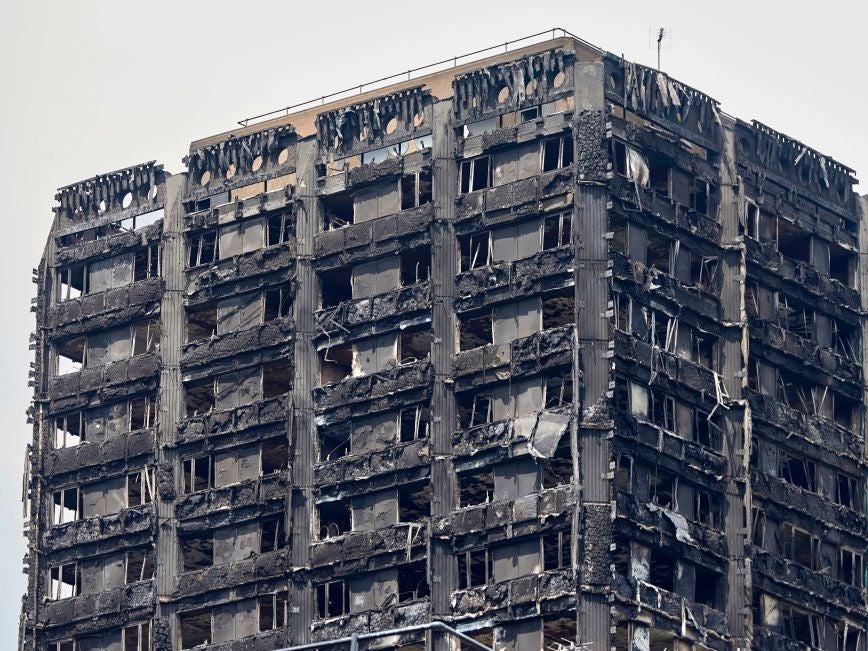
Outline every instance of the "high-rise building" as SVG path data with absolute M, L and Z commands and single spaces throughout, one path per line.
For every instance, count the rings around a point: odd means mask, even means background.
M 497 650 L 581 649 L 632 651 L 727 649 L 866 651 L 866 588 L 865 309 L 868 199 L 856 196 L 852 169 L 763 124 L 726 115 L 716 100 L 658 70 L 634 64 L 565 33 L 482 59 L 468 59 L 385 86 L 242 122 L 237 129 L 192 143 L 183 173 L 171 174 L 152 161 L 61 187 L 45 252 L 36 272 L 32 435 L 26 484 L 29 588 L 23 606 L 19 647 L 25 651 L 268 650 L 314 643 L 320 649 L 471 649 L 436 621 Z M 326 644 L 356 633 L 360 641 Z

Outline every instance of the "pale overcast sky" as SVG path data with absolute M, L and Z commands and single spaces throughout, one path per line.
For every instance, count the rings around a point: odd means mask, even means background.
M 0 571 L 5 587 L 0 593 L 0 648 L 14 648 L 24 582 L 20 566 L 24 552 L 20 496 L 25 444 L 32 435 L 24 416 L 32 393 L 28 388 L 28 333 L 33 330 L 31 269 L 37 265 L 51 220 L 55 188 L 101 173 L 154 159 L 173 172 L 181 171 L 181 159 L 191 140 L 232 128 L 238 119 L 559 25 L 596 45 L 640 63 L 656 65 L 656 51 L 649 46 L 649 30 L 662 26 L 671 30 L 671 44 L 663 52 L 662 69 L 719 100 L 727 114 L 763 122 L 868 175 L 865 63 L 868 2 L 748 2 L 550 1 L 326 2 L 204 2 L 151 0 L 147 2 L 31 2 L 6 0 L 0 9 L 0 144 L 0 184 L 6 228 L 0 255 L 5 291 L 2 323 L 0 421 L 6 423 L 6 448 L 0 458 Z

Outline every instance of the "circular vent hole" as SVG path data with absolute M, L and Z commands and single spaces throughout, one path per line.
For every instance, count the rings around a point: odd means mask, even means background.
M 132 194 L 131 192 L 127 192 L 124 196 L 122 200 L 122 206 L 124 209 L 129 208 L 132 202 Z
M 207 170 L 201 175 L 200 180 L 200 185 L 203 186 L 207 186 L 209 183 L 211 179 L 211 172 Z
M 510 94 L 510 90 L 508 86 L 503 86 L 498 93 L 497 98 L 498 103 L 504 103 L 508 98 Z
M 284 165 L 288 161 L 289 155 L 289 151 L 286 147 L 279 152 L 278 157 L 278 165 Z
M 387 134 L 393 134 L 396 130 L 398 125 L 398 121 L 396 117 L 393 117 L 387 122 L 385 130 Z
M 263 159 L 261 154 L 254 159 L 252 163 L 251 168 L 253 172 L 257 172 L 261 168 L 263 163 Z

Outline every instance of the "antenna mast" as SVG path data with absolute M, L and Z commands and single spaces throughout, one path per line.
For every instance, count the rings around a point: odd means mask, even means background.
M 663 40 L 665 35 L 666 35 L 665 28 L 661 27 L 658 31 L 657 40 L 656 38 L 657 46 L 657 69 L 660 70 L 661 68 L 661 49 Z

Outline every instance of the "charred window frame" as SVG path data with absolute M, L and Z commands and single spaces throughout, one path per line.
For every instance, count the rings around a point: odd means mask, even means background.
M 426 561 L 420 560 L 405 565 L 401 567 L 397 577 L 398 599 L 398 603 L 402 604 L 411 602 L 426 598 L 430 596 L 430 589 L 427 578 Z
M 492 261 L 492 246 L 490 232 L 486 230 L 481 232 L 460 236 L 458 240 L 460 259 L 460 271 L 463 272 L 479 268 L 485 267 L 490 265 Z
M 632 456 L 618 453 L 614 463 L 615 477 L 615 489 L 630 494 L 633 492 L 633 479 L 634 461 Z
M 60 303 L 68 300 L 72 300 L 88 294 L 88 271 L 86 263 L 81 263 L 58 268 L 56 274 L 56 302 Z
M 848 621 L 838 623 L 836 627 L 837 639 L 836 651 L 858 651 L 864 647 L 860 642 L 865 632 Z
M 326 619 L 341 616 L 350 613 L 350 594 L 349 587 L 343 579 L 316 584 L 317 617 L 320 619 Z
M 627 177 L 628 176 L 627 161 L 627 146 L 625 142 L 613 138 L 612 143 L 612 160 L 613 170 L 616 174 Z
M 145 467 L 142 471 L 138 471 L 127 474 L 126 482 L 127 484 L 126 490 L 127 508 L 132 507 L 145 505 L 153 502 L 155 489 L 153 469 Z
M 781 604 L 780 609 L 780 624 L 782 634 L 791 639 L 816 648 L 822 648 L 822 639 L 821 632 L 822 624 L 819 615 L 796 608 L 788 604 Z
M 459 173 L 460 180 L 459 185 L 460 193 L 463 194 L 480 190 L 490 187 L 491 181 L 491 172 L 490 157 L 487 155 L 461 161 Z
M 835 502 L 836 503 L 849 509 L 859 511 L 858 506 L 860 504 L 859 481 L 857 478 L 846 473 L 840 471 L 836 473 Z
M 155 352 L 159 350 L 160 337 L 161 333 L 161 325 L 159 319 L 148 319 L 134 324 L 131 328 L 132 346 L 132 357 Z
M 84 411 L 78 411 L 54 417 L 55 431 L 55 449 L 60 449 L 78 446 L 85 441 Z
M 134 259 L 133 278 L 134 282 L 153 278 L 161 277 L 160 259 L 160 246 L 157 244 L 152 244 L 136 250 Z
M 213 455 L 201 455 L 182 460 L 183 471 L 182 494 L 188 494 L 213 488 L 214 475 L 213 468 Z
M 493 401 L 490 391 L 486 391 L 477 394 L 461 396 L 458 401 L 459 423 L 461 429 L 467 429 L 492 422 L 491 421 L 493 416 Z
M 816 325 L 816 314 L 814 310 L 798 300 L 783 294 L 779 294 L 777 302 L 778 326 L 790 333 L 797 335 L 809 341 L 815 341 Z
M 760 241 L 760 211 L 758 205 L 750 199 L 746 199 L 744 203 L 743 234 L 757 241 Z
M 130 584 L 152 579 L 155 575 L 155 564 L 154 551 L 153 547 L 149 546 L 141 549 L 127 551 L 125 555 L 125 584 Z
M 206 644 L 213 639 L 213 616 L 211 608 L 207 607 L 183 612 L 177 614 L 178 625 L 181 649 L 191 649 L 198 646 Z
M 810 264 L 811 262 L 811 238 L 810 234 L 794 221 L 784 218 L 777 219 L 777 250 L 785 257 L 795 261 Z
M 547 172 L 568 167 L 572 165 L 574 159 L 572 133 L 567 133 L 562 135 L 546 139 L 543 144 L 542 151 L 541 172 Z
M 571 245 L 572 223 L 572 211 L 568 211 L 543 216 L 543 227 L 542 250 L 550 250 L 563 246 Z
M 662 507 L 674 511 L 678 511 L 676 497 L 677 493 L 678 477 L 669 471 L 657 465 L 653 469 L 649 474 L 649 493 L 652 502 Z
M 567 529 L 551 532 L 541 537 L 542 554 L 544 571 L 563 569 L 572 567 L 572 540 L 571 531 Z
M 71 598 L 77 596 L 81 593 L 81 572 L 78 562 L 72 562 L 51 567 L 49 573 L 49 600 L 56 601 Z
M 573 401 L 573 393 L 572 372 L 569 371 L 562 374 L 558 374 L 544 377 L 544 409 L 555 409 L 559 407 L 572 405 Z
M 274 551 L 285 548 L 287 544 L 285 528 L 285 519 L 283 514 L 280 514 L 263 518 L 260 522 L 260 553 L 265 553 Z
M 152 427 L 157 424 L 157 399 L 155 396 L 147 395 L 130 400 L 128 405 L 129 417 L 129 431 L 136 431 Z
M 794 526 L 786 522 L 781 524 L 781 533 L 783 554 L 786 559 L 812 570 L 820 570 L 820 540 L 808 531 Z
M 217 228 L 194 234 L 188 235 L 188 268 L 194 268 L 206 264 L 211 264 L 215 262 L 219 259 L 219 240 Z
M 123 627 L 123 651 L 150 651 L 152 648 L 151 633 L 151 622 L 141 622 Z
M 466 589 L 490 585 L 493 581 L 493 555 L 490 548 L 485 547 L 457 552 L 457 556 L 459 579 L 459 589 Z
M 282 629 L 286 624 L 288 620 L 288 591 L 282 591 L 272 594 L 260 595 L 257 602 L 258 610 L 258 628 L 259 632 Z
M 349 498 L 321 502 L 316 505 L 316 511 L 319 535 L 319 540 L 325 540 L 341 536 L 353 530 L 351 502 Z
M 646 240 L 646 266 L 657 270 L 667 275 L 672 275 L 674 244 L 672 240 L 665 236 L 648 229 Z
M 266 239 L 266 247 L 275 246 L 288 243 L 293 240 L 295 223 L 292 214 L 288 212 L 283 212 L 277 214 L 271 215 L 267 218 Z
M 493 343 L 493 316 L 490 310 L 479 314 L 464 314 L 458 315 L 458 347 L 459 351 L 465 351 L 484 346 L 489 345 Z
M 344 457 L 350 455 L 351 437 L 350 433 L 353 426 L 351 422 L 348 426 L 331 428 L 318 430 L 319 456 L 319 461 L 322 462 L 334 461 Z
M 68 486 L 54 491 L 52 497 L 53 506 L 51 524 L 54 525 L 61 525 L 81 519 L 83 511 L 83 499 L 80 490 L 78 486 Z
M 765 549 L 765 542 L 767 521 L 765 511 L 758 507 L 754 506 L 752 509 L 752 517 L 751 540 L 752 544 L 762 549 Z
M 813 461 L 797 456 L 785 451 L 780 450 L 778 473 L 780 478 L 787 482 L 812 493 L 817 493 L 817 479 L 816 466 Z
M 88 339 L 84 336 L 79 336 L 62 342 L 58 342 L 53 345 L 53 376 L 59 376 L 79 372 L 87 366 L 87 348 Z
M 210 413 L 214 409 L 216 396 L 216 388 L 217 378 L 213 377 L 209 377 L 204 379 L 184 383 L 184 392 L 187 417 L 193 417 L 202 414 Z
M 711 491 L 696 487 L 693 489 L 694 499 L 694 521 L 705 526 L 717 529 L 721 527 L 720 516 L 721 508 L 719 496 Z
M 405 210 L 421 206 L 432 202 L 432 176 L 430 170 L 422 170 L 420 171 L 403 175 L 401 179 L 401 210 Z
M 494 494 L 494 474 L 492 468 L 485 468 L 468 470 L 457 473 L 459 508 L 467 508 L 492 503 Z
M 864 576 L 863 553 L 855 549 L 841 546 L 838 551 L 838 579 L 843 582 L 856 587 L 860 589 L 864 588 Z
M 656 426 L 667 432 L 674 434 L 676 429 L 676 414 L 675 399 L 659 390 L 650 390 L 651 422 Z
M 431 417 L 429 408 L 421 405 L 402 409 L 399 413 L 399 434 L 400 442 L 411 442 L 417 440 L 422 440 L 428 438 Z
M 265 322 L 290 316 L 292 305 L 292 288 L 290 282 L 285 284 L 267 289 L 263 292 L 264 298 L 264 304 L 263 321 Z
M 431 251 L 429 246 L 425 246 L 403 251 L 400 253 L 400 270 L 401 286 L 405 287 L 428 280 L 430 276 L 431 262 Z
M 857 363 L 861 363 L 861 356 L 860 333 L 858 328 L 847 326 L 845 327 L 840 324 L 837 319 L 831 319 L 832 331 L 832 347 L 836 353 L 849 360 Z
M 689 200 L 689 208 L 698 214 L 711 217 L 712 206 L 716 190 L 714 185 L 708 181 L 698 177 L 694 177 L 691 184 Z

